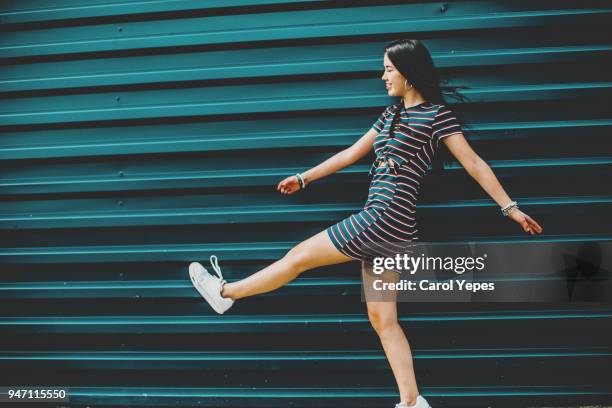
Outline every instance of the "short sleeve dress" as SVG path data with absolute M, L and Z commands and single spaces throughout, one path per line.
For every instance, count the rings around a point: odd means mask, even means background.
M 388 106 L 371 127 L 378 132 L 373 145 L 376 157 L 370 169 L 370 181 L 369 192 L 364 209 L 330 226 L 326 230 L 332 242 L 339 251 L 352 258 L 371 263 L 374 257 L 390 254 L 389 250 L 395 248 L 398 243 L 412 243 L 418 241 L 416 215 L 416 208 L 422 179 L 431 168 L 434 156 L 442 139 L 462 132 L 461 127 L 453 111 L 444 105 L 425 102 L 407 109 L 402 102 Z M 400 115 L 395 122 L 394 132 L 390 132 L 394 114 Z

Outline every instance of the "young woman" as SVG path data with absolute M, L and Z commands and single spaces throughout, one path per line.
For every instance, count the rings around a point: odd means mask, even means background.
M 444 105 L 435 68 L 428 50 L 420 41 L 401 39 L 385 45 L 383 79 L 389 96 L 401 97 L 400 103 L 389 105 L 374 124 L 371 129 L 352 145 L 306 172 L 285 178 L 276 187 L 281 194 L 292 194 L 314 181 L 329 175 L 354 163 L 374 149 L 376 157 L 370 171 L 371 181 L 368 198 L 363 210 L 331 226 L 293 247 L 283 258 L 242 280 L 231 282 L 224 280 L 215 255 L 211 256 L 211 263 L 218 276 L 211 275 L 199 262 L 190 263 L 189 269 L 192 283 L 218 314 L 228 310 L 236 300 L 277 289 L 296 278 L 303 272 L 314 268 L 356 260 L 362 261 L 362 274 L 364 281 L 371 280 L 372 243 L 397 242 L 412 242 L 418 239 L 415 213 L 421 179 L 426 174 L 441 140 L 467 171 L 502 209 L 503 214 L 520 225 L 526 233 L 542 233 L 542 228 L 510 199 L 487 164 L 474 152 L 462 134 L 461 127 L 453 112 Z M 410 347 L 397 318 L 396 301 L 368 301 L 366 298 L 368 317 L 380 339 L 398 385 L 401 402 L 395 406 L 424 408 L 430 406 L 419 393 L 415 378 Z

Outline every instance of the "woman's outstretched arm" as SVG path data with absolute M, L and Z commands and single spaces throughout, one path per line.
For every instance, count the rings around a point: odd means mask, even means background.
M 499 182 L 497 178 L 488 164 L 476 154 L 467 141 L 462 133 L 458 133 L 447 137 L 442 140 L 453 155 L 461 164 L 472 178 L 474 178 L 479 184 L 501 208 L 505 207 L 512 201 Z M 517 208 L 508 213 L 509 218 L 520 224 L 524 231 L 532 234 L 541 233 L 543 229 L 537 222 Z
M 373 145 L 374 139 L 378 133 L 372 128 L 352 145 L 312 168 L 301 174 L 306 185 L 318 179 L 323 178 L 336 172 L 341 169 L 349 166 L 368 154 L 371 150 Z M 283 194 L 291 194 L 299 190 L 300 186 L 296 176 L 289 176 L 280 182 L 277 186 L 277 190 Z

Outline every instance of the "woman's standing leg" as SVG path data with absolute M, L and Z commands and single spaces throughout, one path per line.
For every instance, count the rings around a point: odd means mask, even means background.
M 354 259 L 343 254 L 333 245 L 325 229 L 292 248 L 284 257 L 263 269 L 241 280 L 227 283 L 223 286 L 222 296 L 235 300 L 246 297 L 271 291 L 283 286 L 290 281 L 296 278 L 304 271 L 322 266 L 347 262 Z
M 375 295 L 382 300 L 377 301 L 371 300 L 374 296 L 369 296 L 366 290 L 366 301 L 369 320 L 379 337 L 397 383 L 401 401 L 411 405 L 415 404 L 419 394 L 413 364 L 413 358 L 410 346 L 403 330 L 398 321 L 396 295 L 395 291 L 387 291 L 382 294 Z M 381 279 L 385 282 L 399 282 L 399 273 L 392 271 L 386 271 L 381 275 L 375 275 L 372 271 L 372 264 L 362 263 L 362 276 L 364 288 L 372 288 L 372 282 L 377 279 Z

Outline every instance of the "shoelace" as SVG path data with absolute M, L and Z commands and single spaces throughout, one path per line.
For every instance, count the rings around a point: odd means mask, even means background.
M 227 282 L 223 277 L 223 275 L 221 271 L 221 269 L 218 264 L 218 260 L 216 256 L 212 255 L 210 258 L 210 262 L 213 268 L 218 275 L 220 280 L 220 293 L 222 297 L 223 290 L 224 286 Z M 223 298 L 227 300 L 229 299 L 233 303 L 234 301 L 229 298 Z
M 218 260 L 216 256 L 214 255 L 213 254 L 210 258 L 210 262 L 213 268 L 221 280 L 221 281 L 225 281 L 222 274 L 221 269 L 218 264 Z

